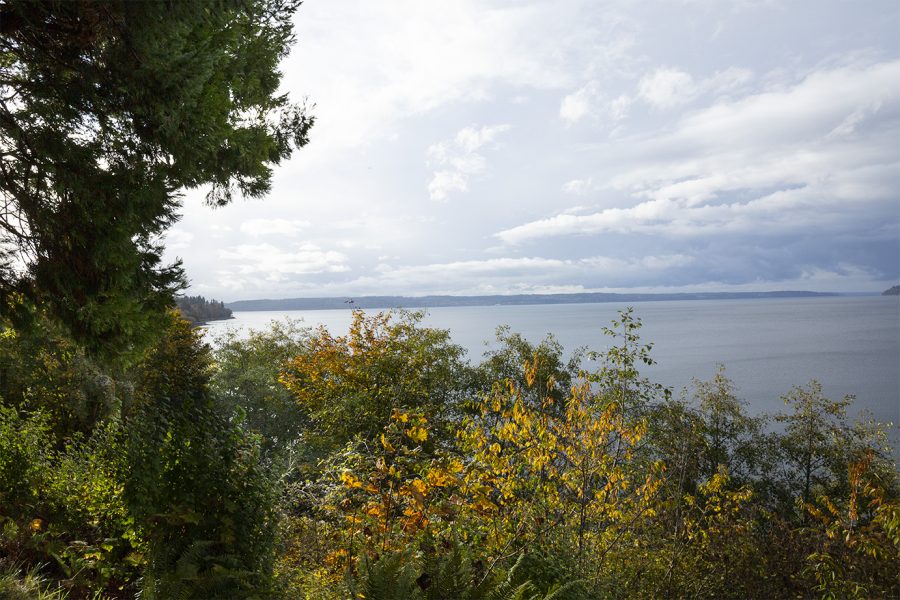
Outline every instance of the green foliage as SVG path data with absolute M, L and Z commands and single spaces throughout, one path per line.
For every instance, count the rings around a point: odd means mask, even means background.
M 354 319 L 347 336 L 334 337 L 323 327 L 308 339 L 306 349 L 287 364 L 280 380 L 293 394 L 297 403 L 313 425 L 306 433 L 305 440 L 322 456 L 342 446 L 356 435 L 368 440 L 374 440 L 395 409 L 421 410 L 432 423 L 441 424 L 455 412 L 465 397 L 468 374 L 462 358 L 464 350 L 450 341 L 449 332 L 419 326 L 423 313 L 382 313 L 368 317 L 361 311 L 354 311 Z
M 80 344 L 107 355 L 130 356 L 156 334 L 158 320 L 184 282 L 180 265 L 162 266 L 159 235 L 175 221 L 179 189 L 210 185 L 207 202 L 217 206 L 229 202 L 235 192 L 257 198 L 269 190 L 272 168 L 305 143 L 313 120 L 278 91 L 281 76 L 277 68 L 292 41 L 291 19 L 299 0 L 220 0 L 200 3 L 55 1 L 10 0 L 0 5 L 0 149 L 4 154 L 0 182 L 4 208 L 0 216 L 0 313 L 23 325 L 40 309 L 60 318 Z
M 702 475 L 708 478 L 713 476 L 719 469 L 724 467 L 731 477 L 746 481 L 757 470 L 760 459 L 754 455 L 753 449 L 761 432 L 764 423 L 761 419 L 751 417 L 746 414 L 743 402 L 737 398 L 733 383 L 726 377 L 724 365 L 719 365 L 718 371 L 710 381 L 694 380 L 694 399 L 697 404 L 706 447 L 703 456 Z
M 273 322 L 267 330 L 251 332 L 245 339 L 234 332 L 223 333 L 214 343 L 214 368 L 210 385 L 217 402 L 227 410 L 242 414 L 241 426 L 262 438 L 264 456 L 271 462 L 279 463 L 277 469 L 285 474 L 315 462 L 310 455 L 310 448 L 303 438 L 310 425 L 308 414 L 297 404 L 292 393 L 279 382 L 280 374 L 290 360 L 306 352 L 311 330 L 300 326 L 297 321 Z
M 524 394 L 537 394 L 529 401 L 540 402 L 537 396 L 545 392 L 559 405 L 579 375 L 583 351 L 579 350 L 575 351 L 567 362 L 563 357 L 563 348 L 553 336 L 549 335 L 537 344 L 533 344 L 506 326 L 500 326 L 495 333 L 495 340 L 497 347 L 485 353 L 484 358 L 476 370 L 478 390 L 482 393 L 489 393 L 494 383 L 507 380 L 513 381 Z M 535 365 L 537 369 L 534 375 L 535 385 L 526 384 L 523 366 L 527 361 Z
M 18 407 L 25 411 L 42 411 L 47 415 L 56 438 L 53 443 L 80 433 L 87 434 L 102 420 L 118 413 L 121 403 L 129 394 L 128 384 L 113 377 L 52 323 L 42 318 L 26 330 L 17 330 L 5 325 L 0 331 L 0 396 L 6 404 Z
M 127 460 L 132 472 L 124 488 L 130 512 L 146 531 L 149 548 L 148 564 L 144 574 L 144 597 L 234 598 L 259 596 L 271 587 L 274 544 L 274 488 L 260 462 L 259 443 L 230 421 L 229 414 L 217 407 L 208 388 L 211 365 L 209 350 L 185 321 L 173 319 L 165 338 L 148 354 L 137 376 L 136 407 L 125 419 L 128 432 Z
M 421 592 L 417 584 L 418 572 L 417 566 L 410 555 L 398 552 L 383 557 L 376 561 L 364 559 L 361 569 L 361 580 L 358 584 L 351 587 L 355 593 L 359 597 L 375 600 L 411 600 L 415 598 L 421 598 Z
M 660 589 L 666 596 L 708 598 L 743 598 L 763 592 L 762 578 L 765 563 L 762 550 L 754 539 L 756 523 L 752 500 L 754 492 L 748 487 L 734 488 L 725 469 L 720 467 L 720 471 L 698 486 L 697 493 L 685 495 L 680 527 L 669 549 L 667 573 L 660 583 Z
M 783 397 L 785 404 L 791 408 L 792 412 L 776 414 L 775 421 L 784 424 L 785 433 L 780 439 L 780 448 L 786 470 L 787 488 L 800 491 L 799 496 L 804 504 L 810 501 L 815 490 L 827 493 L 842 479 L 843 464 L 840 449 L 847 432 L 846 409 L 852 402 L 852 397 L 847 397 L 837 402 L 823 397 L 821 384 L 813 380 L 807 387 L 797 386 Z
M 883 474 L 872 468 L 875 455 L 874 451 L 869 451 L 866 456 L 850 464 L 847 477 L 850 496 L 833 500 L 827 496 L 819 496 L 815 502 L 804 507 L 819 525 L 805 531 L 815 542 L 815 551 L 808 556 L 804 574 L 813 576 L 815 582 L 814 589 L 824 598 L 882 598 L 897 597 L 900 592 L 900 572 L 895 568 L 900 561 L 900 501 L 888 489 L 895 481 L 883 480 Z
M 66 579 L 70 590 L 101 589 L 107 587 L 124 587 L 139 574 L 136 568 L 141 562 L 139 536 L 127 513 L 122 496 L 123 464 L 121 458 L 120 431 L 115 423 L 99 428 L 86 440 L 71 441 L 61 450 L 53 450 L 52 433 L 43 414 L 19 416 L 13 408 L 0 407 L 0 500 L 0 524 L 3 528 L 0 544 L 1 553 L 33 568 L 40 566 L 47 574 Z
M 44 414 L 20 415 L 15 408 L 0 406 L 0 512 L 0 516 L 19 521 L 29 516 L 36 515 L 36 510 L 39 504 L 44 480 L 51 460 L 49 425 L 48 420 Z
M 605 352 L 588 352 L 588 359 L 599 362 L 600 366 L 596 372 L 588 374 L 587 378 L 607 401 L 617 403 L 620 407 L 626 419 L 635 420 L 643 416 L 648 407 L 659 400 L 670 398 L 671 392 L 665 387 L 651 382 L 640 374 L 641 365 L 650 366 L 656 363 L 651 356 L 652 344 L 642 344 L 640 337 L 641 319 L 634 316 L 633 308 L 629 307 L 620 312 L 618 319 L 612 320 L 612 328 L 604 327 L 602 331 L 612 343 Z
M 530 560 L 531 556 L 522 552 L 505 574 L 497 573 L 490 577 L 480 572 L 484 569 L 472 561 L 471 553 L 454 543 L 449 552 L 431 558 L 423 562 L 419 556 L 409 551 L 391 553 L 375 560 L 364 558 L 358 575 L 351 578 L 349 589 L 358 597 L 375 600 L 442 600 L 450 598 L 457 600 L 576 600 L 587 597 L 576 591 L 581 582 L 573 581 L 566 583 L 554 582 L 545 589 L 528 577 L 532 573 L 545 580 L 548 574 L 538 567 L 547 565 L 539 565 Z

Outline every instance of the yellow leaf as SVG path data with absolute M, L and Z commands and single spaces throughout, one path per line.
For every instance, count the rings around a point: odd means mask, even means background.
M 445 487 L 452 484 L 454 482 L 454 478 L 446 472 L 440 469 L 436 469 L 428 472 L 426 477 L 429 485 L 437 487 Z
M 425 495 L 427 488 L 425 483 L 420 479 L 416 479 L 409 484 L 406 488 L 406 490 L 414 499 L 419 505 L 424 505 L 425 499 Z
M 358 488 L 362 487 L 362 484 L 352 473 L 344 471 L 346 472 L 341 473 L 340 478 L 344 485 L 350 488 Z
M 414 441 L 419 442 L 424 442 L 428 436 L 427 429 L 422 427 L 414 426 L 409 429 L 405 430 L 406 435 Z

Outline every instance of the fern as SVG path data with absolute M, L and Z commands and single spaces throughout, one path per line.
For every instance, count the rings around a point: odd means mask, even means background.
M 359 583 L 358 593 L 368 600 L 411 600 L 423 597 L 417 581 L 419 574 L 415 562 L 408 553 L 396 553 L 382 557 L 375 561 L 364 558 L 362 567 L 363 577 Z
M 546 571 L 553 571 L 548 565 L 544 564 L 540 556 L 535 561 L 533 557 L 522 552 L 508 572 L 506 578 L 495 587 L 487 596 L 488 600 L 576 600 L 587 597 L 581 589 L 582 581 L 576 580 L 561 585 L 557 582 L 550 584 L 546 593 L 531 579 L 529 571 L 537 570 L 539 575 L 547 575 Z
M 465 546 L 454 542 L 448 554 L 432 556 L 425 564 L 424 572 L 418 581 L 423 589 L 428 600 L 442 600 L 446 598 L 457 598 L 461 600 L 479 600 L 485 596 L 477 590 L 475 583 L 475 576 L 470 555 Z
M 145 589 L 142 598 L 148 600 L 167 600 L 171 598 L 179 600 L 204 599 L 230 599 L 247 597 L 255 588 L 254 573 L 242 568 L 238 559 L 230 555 L 212 553 L 218 544 L 211 541 L 200 540 L 191 544 L 175 562 L 174 569 L 168 570 L 150 582 Z
M 530 571 L 538 570 L 539 575 L 543 563 L 539 560 L 532 560 L 524 552 L 506 573 L 487 579 L 474 567 L 470 552 L 465 545 L 456 543 L 446 554 L 432 555 L 422 562 L 411 551 L 394 553 L 374 559 L 365 556 L 361 562 L 359 575 L 347 582 L 354 597 L 362 597 L 368 600 L 573 600 L 587 598 L 580 590 L 580 582 L 574 581 L 562 585 L 557 582 L 547 584 L 549 589 L 540 587 L 530 576 Z

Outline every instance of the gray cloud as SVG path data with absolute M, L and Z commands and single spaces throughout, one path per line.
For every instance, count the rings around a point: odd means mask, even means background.
M 730 102 L 721 102 L 683 117 L 670 132 L 648 139 L 639 138 L 617 142 L 617 150 L 630 154 L 628 166 L 607 180 L 607 191 L 624 191 L 637 202 L 588 214 L 560 214 L 502 230 L 495 235 L 511 245 L 532 242 L 551 236 L 603 234 L 609 232 L 651 234 L 675 239 L 743 235 L 757 238 L 834 235 L 862 230 L 869 231 L 874 238 L 889 237 L 895 232 L 874 229 L 880 224 L 896 219 L 900 161 L 896 148 L 900 124 L 900 60 L 855 68 L 845 68 L 813 73 L 792 87 L 775 91 L 764 91 Z M 669 155 L 667 148 L 681 149 Z

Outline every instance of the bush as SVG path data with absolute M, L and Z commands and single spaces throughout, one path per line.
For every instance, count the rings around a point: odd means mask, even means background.
M 129 509 L 147 533 L 149 552 L 144 578 L 143 598 L 226 598 L 259 597 L 271 592 L 275 539 L 275 489 L 261 464 L 259 441 L 241 429 L 214 401 L 209 389 L 210 352 L 186 322 L 173 318 L 166 337 L 148 354 L 137 375 L 136 406 L 125 422 L 128 433 L 127 460 L 131 470 L 125 491 Z

